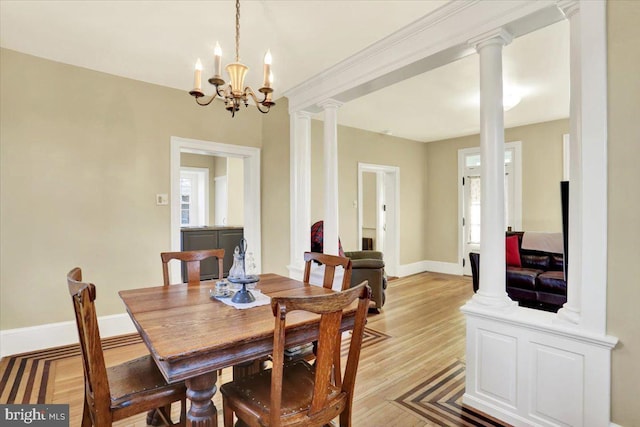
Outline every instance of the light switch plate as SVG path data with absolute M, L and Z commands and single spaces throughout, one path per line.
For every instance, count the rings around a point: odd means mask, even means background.
M 156 204 L 159 205 L 168 205 L 168 203 L 169 197 L 168 199 L 168 194 L 157 194 L 156 197 Z

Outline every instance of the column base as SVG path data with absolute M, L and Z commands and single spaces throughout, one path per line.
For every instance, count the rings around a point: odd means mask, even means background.
M 557 317 L 555 320 L 556 323 L 574 325 L 580 325 L 581 315 L 580 311 L 573 308 L 569 306 L 565 303 L 561 309 L 557 313 Z
M 469 302 L 471 304 L 484 307 L 502 310 L 509 310 L 517 306 L 517 302 L 511 300 L 507 294 L 497 295 L 484 293 L 480 289 L 472 298 Z

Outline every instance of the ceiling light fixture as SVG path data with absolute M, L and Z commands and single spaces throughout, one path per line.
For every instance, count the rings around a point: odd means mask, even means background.
M 249 102 L 249 96 L 253 99 L 259 111 L 266 114 L 275 104 L 272 100 L 272 93 L 273 75 L 271 71 L 272 58 L 269 49 L 264 58 L 264 75 L 263 86 L 259 90 L 264 96 L 263 100 L 259 101 L 250 86 L 244 87 L 244 79 L 249 68 L 240 62 L 239 51 L 240 21 L 240 1 L 236 0 L 236 28 L 235 39 L 236 61 L 225 66 L 230 78 L 230 84 L 225 88 L 221 88 L 225 83 L 221 76 L 221 48 L 217 42 L 214 50 L 215 64 L 215 75 L 207 81 L 215 87 L 215 93 L 207 100 L 199 101 L 206 96 L 201 88 L 202 63 L 199 58 L 195 66 L 194 81 L 194 89 L 188 93 L 194 97 L 199 106 L 207 106 L 217 97 L 224 99 L 226 110 L 231 112 L 233 118 L 240 107 L 241 102 L 247 107 Z
M 503 96 L 503 107 L 504 111 L 508 111 L 513 108 L 519 104 L 521 100 L 521 96 L 517 93 L 516 93 L 512 91 L 510 92 L 505 92 Z

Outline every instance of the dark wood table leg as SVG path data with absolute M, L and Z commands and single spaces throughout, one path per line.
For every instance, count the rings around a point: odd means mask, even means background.
M 263 359 L 259 359 L 237 364 L 233 366 L 233 379 L 236 380 L 240 378 L 248 376 L 259 372 L 265 369 L 266 362 L 267 358 Z
M 185 381 L 187 389 L 186 396 L 192 402 L 187 413 L 187 426 L 196 427 L 217 427 L 217 410 L 212 401 L 212 398 L 217 389 L 216 385 L 217 373 L 218 372 L 214 371 Z

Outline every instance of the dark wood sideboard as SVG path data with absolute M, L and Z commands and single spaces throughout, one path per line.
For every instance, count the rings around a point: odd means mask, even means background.
M 226 278 L 233 263 L 233 255 L 235 247 L 239 245 L 243 235 L 243 227 L 208 226 L 206 227 L 187 227 L 181 228 L 181 251 L 193 250 L 212 249 L 221 248 L 225 250 L 225 255 L 223 264 L 224 272 Z M 218 278 L 218 263 L 213 259 L 206 259 L 201 264 L 201 280 L 208 280 Z M 183 283 L 187 281 L 186 267 L 183 263 L 182 272 Z

